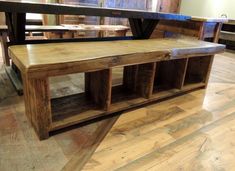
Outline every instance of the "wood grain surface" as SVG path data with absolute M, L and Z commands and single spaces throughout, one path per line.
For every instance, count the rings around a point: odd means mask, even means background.
M 77 25 L 73 24 L 69 25 L 67 24 L 63 24 L 61 25 L 45 25 L 41 26 L 35 25 L 26 25 L 26 31 L 35 32 L 46 32 L 67 31 L 128 31 L 129 29 L 128 27 L 120 25 L 87 25 L 83 24 Z M 8 31 L 6 30 L 8 29 L 6 25 L 0 25 L 0 32 Z
M 34 75 L 49 76 L 61 75 L 79 72 L 84 72 L 112 67 L 120 65 L 126 65 L 153 62 L 166 59 L 182 57 L 198 56 L 205 54 L 213 54 L 221 52 L 224 50 L 224 46 L 222 45 L 189 39 L 153 39 L 147 40 L 113 41 L 112 43 L 108 42 L 91 42 L 69 43 L 57 43 L 33 45 L 23 45 L 11 46 L 9 49 L 9 54 L 16 65 L 18 66 L 22 73 L 31 73 L 29 77 Z

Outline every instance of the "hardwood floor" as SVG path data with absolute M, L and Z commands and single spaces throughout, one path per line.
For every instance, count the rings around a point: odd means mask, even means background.
M 25 115 L 23 97 L 17 96 L 2 67 L 0 73 L 0 171 L 13 171 L 17 170 L 21 171 L 36 170 L 40 171 L 77 170 L 91 171 L 132 170 L 168 170 L 166 171 L 182 170 L 191 171 L 234 170 L 235 166 L 235 64 L 235 53 L 227 52 L 216 56 L 212 70 L 211 77 L 207 90 L 199 90 L 191 93 L 125 113 L 119 116 L 81 126 L 52 136 L 47 140 L 43 141 L 39 141 L 31 126 L 29 124 Z M 83 90 L 82 75 L 72 75 L 65 77 L 59 77 L 51 79 L 52 88 L 51 90 L 53 97 L 68 94 Z M 120 75 L 118 69 L 117 76 Z

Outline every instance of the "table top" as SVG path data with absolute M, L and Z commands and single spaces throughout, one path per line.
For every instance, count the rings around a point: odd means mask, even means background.
M 209 22 L 217 22 L 224 23 L 228 22 L 228 19 L 226 18 L 216 18 L 204 17 L 192 16 L 191 20 L 194 21 Z
M 177 20 L 186 20 L 191 18 L 190 16 L 180 15 L 181 14 L 161 13 L 153 12 L 140 10 L 126 9 L 111 8 L 97 7 L 92 7 L 73 5 L 64 4 L 52 3 L 45 3 L 41 2 L 41 3 L 32 2 L 17 0 L 0 0 L 0 12 L 4 12 L 25 13 L 31 13 L 52 14 L 58 14 L 77 15 L 98 16 L 114 17 L 123 18 L 131 18 L 152 19 L 156 19 Z
M 168 58 L 186 57 L 191 55 L 196 56 L 198 55 L 213 54 L 220 52 L 224 50 L 224 45 L 221 45 L 197 40 L 177 38 L 179 39 L 160 39 L 138 40 L 134 40 L 114 41 L 111 43 L 106 41 L 100 42 L 83 42 L 42 44 L 28 45 L 17 45 L 9 47 L 9 54 L 13 61 L 20 69 L 23 73 L 30 72 L 34 74 L 39 71 L 40 72 L 53 71 L 58 70 L 58 72 L 63 71 L 63 69 L 69 70 L 80 69 L 81 71 L 85 68 L 102 66 L 101 68 L 111 67 L 115 64 L 122 64 L 125 60 L 129 62 L 124 64 L 132 64 L 139 63 L 141 60 L 144 64 L 150 60 L 155 61 L 159 58 L 159 54 L 164 54 L 168 56 Z M 101 62 L 97 59 L 102 59 L 105 60 Z M 48 72 L 49 76 L 50 72 Z

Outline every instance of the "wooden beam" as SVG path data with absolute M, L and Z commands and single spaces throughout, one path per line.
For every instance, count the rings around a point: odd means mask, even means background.
M 150 63 L 146 64 L 142 64 L 138 66 L 138 71 L 136 85 L 136 93 L 141 95 L 142 97 L 146 98 L 150 98 L 153 92 L 154 79 L 155 77 L 156 63 Z

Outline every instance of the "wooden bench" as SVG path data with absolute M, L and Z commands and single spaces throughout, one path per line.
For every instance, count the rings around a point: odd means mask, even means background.
M 26 114 L 29 120 L 32 124 L 40 139 L 44 139 L 48 138 L 50 132 L 99 117 L 122 111 L 158 100 L 177 95 L 181 93 L 200 88 L 206 87 L 211 69 L 214 54 L 224 51 L 224 46 L 217 44 L 188 39 L 150 39 L 148 40 L 136 40 L 93 42 L 67 43 L 38 44 L 32 45 L 18 45 L 9 47 L 9 53 L 13 61 L 21 71 L 23 79 Z M 64 75 L 74 73 L 85 73 L 85 88 L 84 93 L 55 99 L 51 99 L 49 89 L 49 77 Z M 124 67 L 122 85 L 112 87 L 112 71 L 114 67 L 120 67 Z

